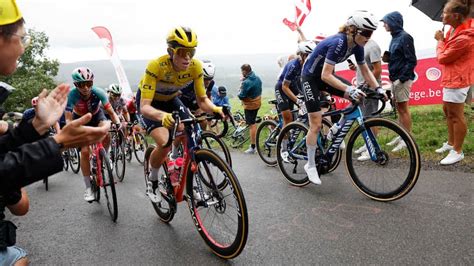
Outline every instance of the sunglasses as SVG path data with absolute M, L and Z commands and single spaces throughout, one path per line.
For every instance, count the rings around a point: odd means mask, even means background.
M 31 41 L 31 37 L 30 35 L 26 33 L 22 35 L 20 34 L 14 33 L 10 33 L 10 35 L 16 36 L 20 37 L 20 40 L 23 47 L 26 48 L 30 45 Z
M 81 82 L 76 82 L 74 83 L 76 87 L 81 88 L 87 87 L 91 87 L 93 86 L 93 82 L 91 81 L 85 81 Z
M 373 33 L 373 31 L 367 30 L 358 30 L 357 33 L 364 37 L 368 38 L 372 38 L 371 37 Z
M 179 47 L 173 49 L 174 53 L 175 54 L 179 56 L 184 58 L 188 56 L 191 58 L 193 58 L 196 52 L 196 50 L 195 48 L 191 48 Z
M 121 94 L 118 94 L 112 93 L 112 96 L 115 97 L 121 97 Z

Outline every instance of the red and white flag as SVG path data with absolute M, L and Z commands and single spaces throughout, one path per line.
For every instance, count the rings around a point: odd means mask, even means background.
M 124 92 L 124 97 L 128 99 L 132 97 L 133 93 L 121 62 L 115 49 L 112 37 L 110 31 L 105 27 L 100 26 L 94 27 L 92 29 L 103 43 L 103 45 L 113 64 L 119 83 L 122 88 Z
M 295 3 L 295 11 L 296 11 L 295 15 L 295 19 L 292 21 L 286 18 L 283 19 L 283 23 L 289 27 L 292 31 L 296 30 L 296 27 L 302 25 L 305 19 L 309 14 L 311 11 L 311 0 L 296 0 Z

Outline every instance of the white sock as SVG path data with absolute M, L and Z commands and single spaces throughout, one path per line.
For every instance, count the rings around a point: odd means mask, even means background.
M 309 145 L 307 142 L 306 144 L 307 148 L 308 160 L 308 165 L 310 168 L 315 167 L 316 167 L 315 161 L 315 157 L 316 149 L 317 145 Z
M 86 188 L 91 188 L 91 183 L 90 176 L 83 176 L 84 181 Z

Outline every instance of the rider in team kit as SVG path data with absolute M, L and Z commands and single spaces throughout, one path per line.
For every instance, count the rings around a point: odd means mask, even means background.
M 364 78 L 370 87 L 380 93 L 385 93 L 376 80 L 372 73 L 367 66 L 364 57 L 364 46 L 377 28 L 378 22 L 374 15 L 366 11 L 356 11 L 353 15 L 349 17 L 344 26 L 340 28 L 339 33 L 329 37 L 318 44 L 316 48 L 309 56 L 303 67 L 302 76 L 302 87 L 304 94 L 306 107 L 309 114 L 309 122 L 310 126 L 307 135 L 306 141 L 308 157 L 308 162 L 304 167 L 310 181 L 316 184 L 322 184 L 317 171 L 315 162 L 316 142 L 322 121 L 322 115 L 320 103 L 320 91 L 326 90 L 331 94 L 350 99 L 357 100 L 366 95 L 361 90 L 350 85 L 345 84 L 335 76 L 334 72 L 336 64 L 343 62 L 350 56 L 354 55 L 358 65 Z

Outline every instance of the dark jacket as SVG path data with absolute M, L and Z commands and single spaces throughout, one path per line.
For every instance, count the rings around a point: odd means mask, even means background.
M 389 48 L 390 56 L 388 67 L 390 80 L 395 82 L 398 78 L 402 82 L 409 80 L 414 80 L 415 76 L 414 70 L 417 64 L 417 60 L 415 52 L 414 41 L 411 35 L 403 30 L 403 17 L 399 12 L 395 11 L 388 14 L 383 17 L 382 21 L 388 24 L 392 38 Z
M 52 137 L 40 136 L 34 128 L 31 121 L 23 121 L 15 128 L 10 128 L 4 135 L 0 136 L 0 194 L 7 195 L 13 191 L 17 191 L 21 188 L 58 172 L 62 171 L 63 163 L 59 146 Z

